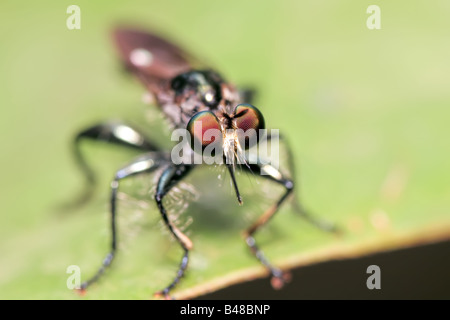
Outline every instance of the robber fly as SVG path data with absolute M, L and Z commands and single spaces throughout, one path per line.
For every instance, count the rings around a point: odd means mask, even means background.
M 271 282 L 274 288 L 279 288 L 288 280 L 288 274 L 270 263 L 265 257 L 257 245 L 253 234 L 267 223 L 289 196 L 293 193 L 294 183 L 292 179 L 284 175 L 274 166 L 257 161 L 251 163 L 242 158 L 242 150 L 252 146 L 236 139 L 235 131 L 254 129 L 253 141 L 259 142 L 258 130 L 266 128 L 263 114 L 251 102 L 251 90 L 238 90 L 218 73 L 210 68 L 198 67 L 199 63 L 189 54 L 175 45 L 153 34 L 131 29 L 120 28 L 114 31 L 113 36 L 118 52 L 125 67 L 140 80 L 174 129 L 186 129 L 193 139 L 205 147 L 212 143 L 221 143 L 224 161 L 230 175 L 238 203 L 243 204 L 234 172 L 238 159 L 244 162 L 241 170 L 258 175 L 284 187 L 284 192 L 279 199 L 256 220 L 244 233 L 246 243 L 254 255 L 269 271 L 272 277 Z M 111 219 L 111 248 L 96 274 L 80 286 L 82 291 L 98 279 L 111 264 L 115 256 L 117 248 L 117 230 L 116 226 L 117 206 L 117 197 L 120 181 L 129 177 L 160 170 L 156 185 L 154 200 L 165 225 L 184 251 L 178 270 L 171 283 L 156 294 L 169 298 L 169 293 L 177 284 L 183 276 L 188 265 L 189 253 L 193 246 L 191 240 L 170 219 L 162 200 L 172 188 L 199 165 L 186 161 L 176 164 L 171 160 L 170 152 L 160 149 L 140 131 L 126 124 L 114 121 L 109 121 L 92 126 L 80 132 L 76 137 L 74 150 L 79 164 L 91 185 L 95 181 L 93 172 L 82 155 L 79 146 L 80 141 L 87 139 L 96 140 L 140 150 L 143 154 L 116 172 L 111 185 L 110 209 Z M 336 231 L 332 225 L 314 219 L 301 208 L 298 201 L 295 201 L 297 211 L 310 222 L 327 231 Z M 222 133 L 222 139 L 207 139 L 203 137 L 204 130 L 196 130 L 196 124 L 202 124 L 204 129 L 215 129 Z

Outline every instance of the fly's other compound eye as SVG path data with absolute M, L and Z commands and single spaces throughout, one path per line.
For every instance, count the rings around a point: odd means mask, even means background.
M 233 120 L 238 133 L 238 138 L 241 146 L 247 149 L 257 144 L 260 138 L 260 129 L 265 129 L 265 123 L 264 118 L 260 111 L 255 107 L 249 104 L 239 104 L 235 109 Z
M 191 138 L 191 147 L 194 151 L 199 152 L 205 150 L 206 147 L 210 146 L 210 149 L 220 148 L 222 144 L 222 134 L 221 127 L 219 121 L 215 115 L 210 111 L 201 111 L 193 116 L 190 120 L 187 126 L 187 129 L 190 134 Z

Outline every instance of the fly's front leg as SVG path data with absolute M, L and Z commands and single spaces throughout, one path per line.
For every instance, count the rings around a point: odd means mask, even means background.
M 161 152 L 150 152 L 137 158 L 129 164 L 116 172 L 115 176 L 111 184 L 110 210 L 111 218 L 110 224 L 111 232 L 111 249 L 104 259 L 101 266 L 93 277 L 81 284 L 80 290 L 84 292 L 88 286 L 97 281 L 100 277 L 111 264 L 115 256 L 117 248 L 117 227 L 116 223 L 117 203 L 117 195 L 119 187 L 119 181 L 125 178 L 140 174 L 152 172 L 162 165 L 169 163 L 170 160 L 169 155 Z
M 255 233 L 263 226 L 277 213 L 279 208 L 292 193 L 294 186 L 293 181 L 284 177 L 276 168 L 270 165 L 250 164 L 249 167 L 242 166 L 253 173 L 262 175 L 261 177 L 267 178 L 283 186 L 286 189 L 277 202 L 264 212 L 244 233 L 245 240 L 251 251 L 256 257 L 270 272 L 272 276 L 271 283 L 275 289 L 280 289 L 290 278 L 290 274 L 282 271 L 278 268 L 272 265 L 267 259 L 256 243 L 254 236 Z
M 182 179 L 192 170 L 193 166 L 183 165 L 170 165 L 161 175 L 158 182 L 155 196 L 155 200 L 165 224 L 182 248 L 184 252 L 182 259 L 175 277 L 169 285 L 159 292 L 155 293 L 155 295 L 162 295 L 166 299 L 171 299 L 169 293 L 177 284 L 183 276 L 188 264 L 189 254 L 189 250 L 192 249 L 193 245 L 190 239 L 175 226 L 170 220 L 166 210 L 163 204 L 163 199 L 173 186 Z
M 82 131 L 76 135 L 73 145 L 73 151 L 76 162 L 86 179 L 86 186 L 83 193 L 79 197 L 72 206 L 77 206 L 89 200 L 92 194 L 93 188 L 95 186 L 96 178 L 94 172 L 85 159 L 80 149 L 80 143 L 84 140 L 89 140 L 100 141 L 115 145 L 123 146 L 131 149 L 145 151 L 160 151 L 157 147 L 138 130 L 118 121 L 107 121 L 109 122 L 100 123 L 90 127 Z

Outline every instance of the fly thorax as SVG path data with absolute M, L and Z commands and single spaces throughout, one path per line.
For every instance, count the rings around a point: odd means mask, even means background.
M 174 91 L 176 100 L 185 101 L 187 97 L 195 97 L 198 107 L 205 106 L 211 109 L 215 109 L 222 98 L 221 89 L 222 78 L 217 73 L 207 70 L 191 70 L 175 77 L 171 82 L 171 87 Z

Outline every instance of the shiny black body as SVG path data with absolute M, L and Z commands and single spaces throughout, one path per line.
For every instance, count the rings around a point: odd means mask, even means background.
M 221 88 L 221 84 L 225 82 L 218 74 L 210 70 L 191 70 L 177 76 L 171 80 L 171 88 L 174 90 L 176 99 L 183 96 L 192 95 L 197 96 L 200 101 L 211 109 L 213 110 L 217 109 L 219 103 L 222 99 Z M 197 113 L 199 110 L 199 106 L 193 110 Z

